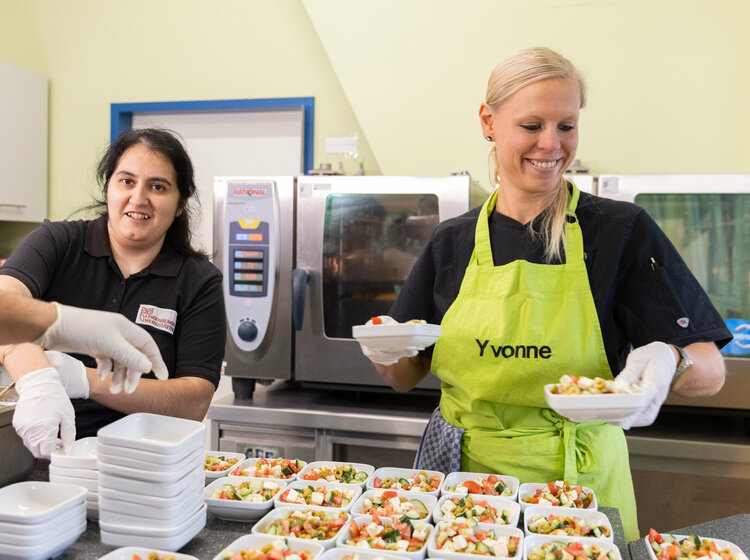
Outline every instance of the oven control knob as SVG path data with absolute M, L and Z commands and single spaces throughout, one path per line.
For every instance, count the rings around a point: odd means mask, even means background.
M 251 342 L 255 340 L 258 334 L 258 329 L 256 325 L 253 321 L 248 320 L 241 322 L 238 328 L 238 335 L 242 340 L 247 342 Z

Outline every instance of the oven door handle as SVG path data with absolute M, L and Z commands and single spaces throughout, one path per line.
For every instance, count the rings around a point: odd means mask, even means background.
M 294 329 L 298 332 L 302 330 L 306 297 L 307 285 L 310 279 L 310 274 L 306 269 L 296 268 L 292 272 L 292 316 Z

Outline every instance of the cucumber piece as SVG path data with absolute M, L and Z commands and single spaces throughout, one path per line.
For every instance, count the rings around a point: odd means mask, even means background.
M 421 501 L 417 499 L 410 499 L 409 501 L 420 513 L 420 517 L 425 517 L 429 514 L 428 509 L 425 504 Z
M 412 519 L 417 520 L 421 518 L 420 513 L 418 510 L 414 509 L 409 509 L 411 510 L 406 511 L 402 517 L 404 517 L 408 519 Z M 406 520 L 402 519 L 402 523 Z
M 305 462 L 298 459 L 297 458 L 295 463 L 297 468 L 300 469 L 304 466 Z
M 480 541 L 476 543 L 476 551 L 482 554 L 491 552 L 488 546 L 481 541 Z
M 353 480 L 360 483 L 366 481 L 368 477 L 367 473 L 363 471 L 358 471 L 354 476 Z
M 399 478 L 399 483 L 403 485 L 411 486 L 411 485 L 410 481 L 404 478 Z
M 281 469 L 281 471 L 284 475 L 289 476 L 293 475 L 295 473 L 294 472 L 290 467 L 286 466 L 285 467 Z

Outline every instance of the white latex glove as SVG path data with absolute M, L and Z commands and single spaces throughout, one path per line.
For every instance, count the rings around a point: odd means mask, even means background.
M 57 310 L 57 317 L 55 321 L 36 343 L 50 349 L 87 354 L 97 359 L 97 370 L 102 380 L 107 377 L 110 371 L 114 371 L 110 391 L 119 394 L 124 381 L 126 393 L 131 393 L 135 390 L 141 375 L 153 371 L 157 378 L 164 380 L 168 378 L 168 370 L 162 358 L 158 347 L 148 332 L 131 322 L 120 314 L 67 306 L 53 302 Z
M 671 347 L 663 342 L 653 342 L 633 350 L 628 356 L 625 367 L 615 379 L 638 386 L 644 391 L 653 395 L 650 401 L 639 411 L 614 424 L 626 429 L 633 427 L 646 426 L 651 425 L 656 418 L 663 403 L 667 398 L 677 365 L 677 361 Z
M 418 349 L 414 347 L 409 347 L 394 349 L 378 349 L 367 346 L 360 341 L 360 344 L 363 354 L 376 364 L 389 365 L 396 363 L 403 357 L 412 357 L 418 355 Z M 392 317 L 385 315 L 377 316 L 382 320 L 383 324 L 398 323 Z M 365 323 L 365 325 L 372 325 L 372 318 Z
M 87 399 L 89 396 L 89 384 L 86 372 L 86 367 L 82 362 L 63 352 L 53 351 L 45 351 L 45 355 L 49 362 L 57 371 L 64 388 L 69 398 L 80 398 Z
M 48 458 L 55 449 L 62 447 L 64 453 L 68 454 L 72 451 L 76 435 L 74 409 L 67 395 L 56 370 L 50 367 L 28 373 L 16 381 L 16 387 L 19 397 L 14 411 L 12 423 L 16 431 L 32 454 L 38 458 Z

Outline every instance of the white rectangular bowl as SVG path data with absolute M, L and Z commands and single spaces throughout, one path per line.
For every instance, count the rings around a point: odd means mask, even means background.
M 257 462 L 262 458 L 252 457 L 241 461 L 235 465 L 230 470 L 229 475 L 238 476 L 257 476 L 263 478 L 268 478 L 287 481 L 287 483 L 296 479 L 298 473 L 295 473 L 289 476 L 286 475 L 278 477 L 271 477 L 273 476 L 264 477 L 254 474 L 257 472 L 254 468 Z M 306 462 L 302 461 L 304 463 L 299 472 L 306 466 Z M 275 459 L 287 459 L 285 458 L 272 458 Z M 244 472 L 247 474 L 240 474 Z
M 110 532 L 102 528 L 100 530 L 101 542 L 111 546 L 139 546 L 156 549 L 163 549 L 169 551 L 175 551 L 180 549 L 201 531 L 205 525 L 206 521 L 206 510 L 204 506 L 199 512 L 192 524 L 180 533 L 173 536 L 162 537 L 147 535 L 142 532 L 134 534 Z
M 437 497 L 430 494 L 415 492 L 408 492 L 400 490 L 374 489 L 364 491 L 352 506 L 350 511 L 351 515 L 356 517 L 361 516 L 367 516 L 371 514 L 364 512 L 364 501 L 378 495 L 383 492 L 395 492 L 398 497 L 410 500 L 414 499 L 422 502 L 428 510 L 427 516 L 419 519 L 431 524 L 434 510 L 438 502 Z M 385 513 L 377 515 L 387 515 Z
M 42 539 L 39 544 L 31 547 L 18 546 L 7 544 L 2 545 L 2 556 L 3 560 L 46 560 L 59 554 L 69 547 L 72 544 L 85 532 L 87 524 L 85 520 L 73 530 L 62 535 L 58 535 L 57 538 L 46 540 Z
M 698 536 L 702 540 L 705 538 L 714 542 L 719 549 L 729 549 L 737 560 L 748 560 L 748 558 L 742 550 L 735 544 L 729 541 L 707 537 Z M 644 542 L 648 551 L 651 560 L 657 560 L 657 557 L 648 540 L 648 536 L 644 537 Z M 691 535 L 681 535 L 670 533 L 662 533 L 663 535 L 667 535 L 671 534 L 678 541 Z
M 446 476 L 442 472 L 436 471 L 428 471 L 421 469 L 396 468 L 384 467 L 375 470 L 367 482 L 366 489 L 375 489 L 375 479 L 378 478 L 382 481 L 388 478 L 395 477 L 408 479 L 412 476 L 423 471 L 430 477 L 437 476 L 439 479 L 439 485 L 432 491 L 426 492 L 412 487 L 406 488 L 392 488 L 413 492 L 417 492 L 439 496 L 440 488 Z
M 164 550 L 157 550 L 153 548 L 149 548 L 134 546 L 128 546 L 116 549 L 101 557 L 97 560 L 132 560 L 133 556 L 137 555 L 145 560 L 150 552 L 155 552 L 161 557 L 167 554 L 171 554 L 174 556 L 174 560 L 200 560 L 193 556 L 179 553 L 175 553 Z
M 218 451 L 204 450 L 204 468 L 206 484 L 211 481 L 224 476 L 228 475 L 230 470 L 247 457 L 242 453 L 238 453 Z M 238 462 L 223 470 L 217 471 L 211 471 L 205 470 L 205 459 L 209 456 L 219 457 L 221 456 L 231 458 L 237 458 Z
M 606 394 L 575 394 L 571 395 L 550 393 L 554 384 L 549 384 L 544 386 L 546 402 L 553 410 L 562 416 L 567 418 L 572 416 L 578 422 L 583 422 L 601 420 L 607 422 L 617 422 L 643 409 L 653 397 L 653 393 L 647 392 L 616 394 L 612 393 Z
M 393 556 L 398 556 L 408 558 L 411 560 L 423 560 L 427 552 L 427 544 L 433 535 L 434 527 L 432 524 L 422 521 L 412 521 L 412 524 L 415 529 L 420 528 L 425 528 L 427 532 L 424 546 L 418 550 L 410 552 L 404 551 L 378 549 L 374 549 L 345 544 L 345 542 L 350 536 L 350 524 L 347 523 L 340 532 L 336 540 L 336 548 L 347 550 L 351 553 L 356 553 L 360 551 L 376 552 L 390 558 Z M 373 516 L 359 516 L 352 519 L 360 529 L 373 521 Z M 387 526 L 391 526 L 391 518 L 387 517 L 381 518 L 382 525 Z
M 149 482 L 170 483 L 180 479 L 198 468 L 203 470 L 203 459 L 202 454 L 198 453 L 191 456 L 186 462 L 177 464 L 174 468 L 166 468 L 160 471 L 147 470 L 147 469 L 123 466 L 101 461 L 104 457 L 100 454 L 98 458 L 98 466 L 100 475 L 103 474 L 113 475 L 124 478 L 144 481 Z
M 205 441 L 205 433 L 206 427 L 202 422 L 149 413 L 135 413 L 126 416 L 100 429 L 97 433 L 99 442 L 109 445 L 120 446 L 169 455 L 183 455 L 186 449 L 203 448 Z
M 318 481 L 302 481 L 298 479 L 291 482 L 280 492 L 273 498 L 274 507 L 323 507 L 334 510 L 339 510 L 349 512 L 356 501 L 362 493 L 362 488 L 358 485 Z M 337 507 L 328 505 L 308 504 L 302 504 L 282 501 L 281 496 L 290 489 L 301 490 L 309 486 L 316 488 L 322 487 L 328 490 L 337 490 L 351 492 L 353 493 L 350 503 L 342 507 Z
M 134 525 L 153 525 L 157 522 L 167 523 L 172 526 L 180 525 L 204 503 L 202 493 L 197 491 L 183 500 L 168 507 L 152 506 L 113 499 L 100 495 L 98 501 L 98 505 L 101 511 L 100 520 L 109 521 L 109 512 L 125 516 L 132 516 Z
M 26 481 L 13 484 L 0 488 L 0 521 L 23 524 L 38 524 L 65 514 L 77 506 L 84 504 L 87 492 L 86 488 L 82 486 L 34 481 Z
M 366 549 L 362 548 L 355 552 L 348 548 L 335 548 L 325 551 L 323 555 L 316 560 L 341 560 L 345 557 L 355 554 L 359 557 L 359 560 L 383 560 L 383 555 L 379 552 L 373 552 Z M 387 558 L 390 560 L 407 560 L 409 557 L 395 554 L 389 554 Z
M 511 494 L 501 497 L 512 500 L 517 500 L 517 498 L 520 482 L 518 478 L 506 475 L 490 473 L 457 472 L 450 472 L 446 477 L 440 489 L 441 496 L 445 494 L 455 494 L 464 495 L 469 493 L 451 491 L 447 488 L 452 488 L 465 481 L 471 480 L 473 481 L 478 478 L 485 479 L 492 475 L 499 479 L 511 490 Z M 478 495 L 487 495 L 485 494 L 475 494 Z
M 548 535 L 533 535 L 526 537 L 524 544 L 524 554 L 523 559 L 528 560 L 530 552 L 533 547 L 537 547 L 549 542 L 559 541 L 564 542 L 580 542 L 584 546 L 590 546 L 596 544 L 603 552 L 614 551 L 618 560 L 622 560 L 621 554 L 617 546 L 613 543 L 605 540 L 599 539 L 575 537 L 558 536 Z
M 74 512 L 69 512 L 61 519 L 55 520 L 56 525 L 42 534 L 18 534 L 15 530 L 0 532 L 0 559 L 2 556 L 2 549 L 5 544 L 26 547 L 32 547 L 40 545 L 50 540 L 58 540 L 58 537 L 66 536 L 67 534 L 76 530 L 86 519 L 86 511 L 84 507 L 83 509 L 78 509 Z
M 99 525 L 101 530 L 111 533 L 124 534 L 139 534 L 148 537 L 169 538 L 180 534 L 188 528 L 194 525 L 196 520 L 203 519 L 204 524 L 205 521 L 207 509 L 205 503 L 191 513 L 185 520 L 178 524 L 168 527 L 156 527 L 147 524 L 149 520 L 143 520 L 142 523 L 135 523 L 131 525 L 109 522 L 105 520 L 105 515 L 106 511 L 102 506 L 100 509 L 100 515 Z
M 486 531 L 494 531 L 496 536 L 511 537 L 515 536 L 519 538 L 519 543 L 515 555 L 505 558 L 519 560 L 523 557 L 524 543 L 524 535 L 522 530 L 517 527 L 479 523 L 472 529 L 475 531 L 481 530 Z M 468 560 L 482 556 L 476 554 L 452 552 L 444 552 L 436 547 L 436 542 L 440 529 L 440 525 L 438 522 L 435 526 L 432 536 L 428 541 L 427 548 L 430 557 L 451 560 Z M 448 520 L 440 523 L 450 523 Z M 493 555 L 492 558 L 498 558 Z
M 295 511 L 313 510 L 322 511 L 331 517 L 335 517 L 341 514 L 345 515 L 344 523 L 335 536 L 329 539 L 314 541 L 321 544 L 326 550 L 331 548 L 335 545 L 336 539 L 345 528 L 351 519 L 351 517 L 348 513 L 324 508 L 314 508 L 308 507 L 304 508 L 285 507 L 272 509 L 252 527 L 252 534 L 266 534 L 266 531 L 275 520 L 285 517 Z M 302 539 L 291 536 L 275 535 L 303 542 L 311 542 L 310 539 Z
M 595 510 L 574 508 L 567 508 L 551 506 L 539 506 L 536 505 L 527 507 L 524 513 L 524 531 L 527 536 L 540 535 L 542 533 L 534 533 L 529 530 L 528 526 L 529 522 L 534 515 L 540 514 L 546 517 L 553 515 L 576 517 L 586 521 L 588 525 L 599 525 L 607 527 L 609 531 L 609 537 L 601 536 L 602 537 L 587 536 L 578 536 L 581 538 L 597 538 L 613 542 L 613 531 L 609 520 L 606 515 Z
M 11 534 L 22 536 L 32 536 L 39 537 L 53 533 L 60 524 L 60 519 L 54 517 L 43 522 L 35 523 L 0 522 L 0 536 L 7 534 Z M 83 513 L 85 514 L 88 504 L 85 502 L 76 505 L 70 509 L 65 511 L 65 515 L 76 518 Z
M 96 481 L 98 477 L 98 471 L 96 468 L 92 469 L 87 469 L 72 467 L 61 467 L 50 463 L 49 468 L 49 474 L 58 475 L 71 478 L 77 478 Z
M 297 475 L 297 480 L 304 480 L 311 483 L 320 481 L 323 482 L 338 482 L 344 484 L 358 485 L 365 489 L 367 481 L 374 471 L 375 470 L 374 466 L 366 464 L 342 461 L 315 461 L 307 464 Z M 338 480 L 334 481 L 320 480 L 308 480 L 303 477 L 308 474 L 314 469 L 316 469 L 334 466 L 344 466 L 349 465 L 357 471 L 361 471 L 366 473 L 368 477 L 366 480 L 361 483 L 344 483 Z
M 97 466 L 96 464 L 97 448 L 97 437 L 87 437 L 75 441 L 71 454 L 67 456 L 61 449 L 57 449 L 52 452 L 50 456 L 50 467 L 54 466 L 70 468 L 95 470 Z
M 166 471 L 174 471 L 179 470 L 186 465 L 198 463 L 198 458 L 204 459 L 203 449 L 196 449 L 180 457 L 172 462 L 157 461 L 155 462 L 141 458 L 127 457 L 121 455 L 111 454 L 100 445 L 98 453 L 98 465 L 105 463 L 109 466 L 117 466 L 137 469 L 143 472 L 143 476 L 162 473 Z M 177 456 L 167 456 L 172 458 Z
M 526 508 L 539 505 L 537 504 L 527 503 L 523 501 L 523 497 L 533 497 L 538 489 L 547 487 L 547 483 L 522 483 L 519 489 L 518 499 L 522 512 L 525 512 Z M 583 490 L 592 494 L 592 499 L 588 508 L 576 508 L 574 509 L 589 510 L 597 510 L 597 502 L 596 495 L 593 490 L 587 487 L 582 487 Z M 553 507 L 563 507 L 561 506 L 550 506 Z
M 446 494 L 441 496 L 437 503 L 432 515 L 433 522 L 436 524 L 441 521 L 446 520 L 454 520 L 445 518 L 442 512 L 441 507 L 444 502 L 450 499 L 469 497 L 475 501 L 483 501 L 500 512 L 504 510 L 509 510 L 510 516 L 507 525 L 484 522 L 490 525 L 497 526 L 517 526 L 519 521 L 521 508 L 518 502 L 503 497 L 472 494 L 468 495 Z
M 204 479 L 204 475 L 202 467 L 198 467 L 193 471 L 188 473 L 181 478 L 177 478 L 168 482 L 154 481 L 146 481 L 126 478 L 116 474 L 110 474 L 103 472 L 99 472 L 99 487 L 108 488 L 134 494 L 163 497 L 171 497 L 179 494 L 187 488 L 193 488 L 199 485 L 203 487 Z
M 50 482 L 56 484 L 72 485 L 85 488 L 89 492 L 93 492 L 97 491 L 98 485 L 97 480 L 56 475 L 50 472 L 49 475 Z
M 225 547 L 224 550 L 230 550 L 237 554 L 243 550 L 259 550 L 265 545 L 274 543 L 280 540 L 284 541 L 288 550 L 299 552 L 306 550 L 309 551 L 313 559 L 319 559 L 322 555 L 324 550 L 323 546 L 311 540 L 293 539 L 289 539 L 272 535 L 248 534 L 240 537 Z M 213 560 L 222 560 L 223 551 L 213 558 Z
M 273 498 L 263 502 L 256 503 L 234 500 L 219 499 L 211 497 L 216 490 L 227 484 L 238 485 L 245 481 L 257 480 L 265 483 L 274 484 L 281 492 L 287 485 L 284 480 L 253 477 L 246 477 L 226 476 L 215 480 L 205 487 L 203 492 L 204 500 L 208 507 L 208 511 L 219 518 L 236 521 L 251 521 L 258 520 L 269 512 L 274 506 Z

